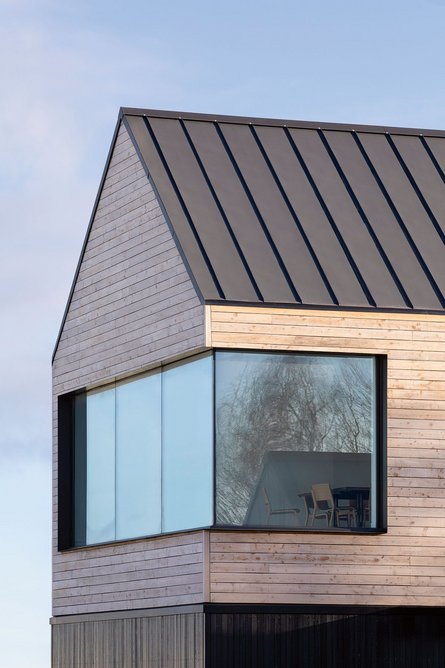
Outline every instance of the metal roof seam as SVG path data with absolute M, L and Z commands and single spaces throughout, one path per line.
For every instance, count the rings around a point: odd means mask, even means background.
M 290 201 L 283 187 L 264 147 L 255 129 L 254 125 L 250 124 L 249 128 L 272 176 L 281 195 L 306 245 L 310 255 L 317 269 L 334 304 L 339 304 L 338 299 L 332 287 L 320 262 L 295 210 Z
M 421 136 L 420 139 L 422 145 L 426 151 L 438 173 L 444 183 L 445 183 L 445 174 L 438 162 L 434 154 L 425 139 L 424 136 Z
M 121 107 L 118 120 L 55 346 L 53 362 L 68 314 L 121 122 L 125 125 L 201 303 L 236 304 L 302 308 L 445 314 L 445 131 L 176 112 Z M 125 218 L 125 225 L 136 224 L 136 218 Z M 115 217 L 127 214 L 116 207 Z M 122 175 L 113 171 L 113 182 Z
M 402 157 L 398 149 L 390 135 L 386 135 L 386 138 L 408 180 L 422 205 L 431 221 L 436 231 L 444 244 L 445 244 L 445 235 L 438 222 L 428 203 L 419 188 L 411 172 Z
M 325 148 L 336 170 L 364 225 L 371 237 L 380 255 L 404 301 L 408 308 L 413 308 L 413 305 L 407 294 L 378 238 L 365 212 L 352 188 L 323 131 L 319 129 L 318 133 Z
M 229 220 L 212 184 L 201 159 L 190 135 L 183 119 L 180 119 L 180 125 L 188 142 L 190 147 L 212 196 L 220 214 L 226 226 L 233 243 L 237 251 L 245 270 L 260 301 L 264 301 L 264 299 L 240 245 L 236 237 Z
M 246 195 L 273 252 L 279 266 L 294 297 L 296 302 L 303 302 L 292 280 L 276 245 L 252 195 L 241 171 L 218 123 L 216 121 L 214 125 L 217 133 L 224 147 Z
M 175 229 L 171 222 L 170 217 L 160 195 L 156 184 L 147 165 L 127 118 L 123 115 L 122 121 L 132 141 L 133 145 L 145 172 L 147 178 L 155 194 L 158 203 L 177 248 L 194 288 L 201 303 L 204 303 L 204 296 L 192 270 L 190 263 L 179 239 Z
M 144 117 L 144 122 L 157 151 L 161 161 L 168 176 L 189 225 L 192 231 L 215 285 L 220 296 L 223 300 L 225 297 L 224 292 L 222 288 L 202 242 L 199 236 L 183 198 L 176 183 L 154 132 L 147 117 Z
M 314 179 L 295 142 L 288 129 L 284 128 L 285 133 L 290 145 L 306 176 L 322 209 L 325 214 L 346 257 L 368 302 L 372 307 L 377 305 L 361 273 L 346 244 L 322 195 L 316 184 Z
M 445 307 L 445 300 L 442 293 L 411 235 L 401 216 L 381 179 L 370 159 L 358 135 L 354 134 L 353 137 L 364 159 L 394 216 L 402 230 L 417 260 L 421 266 L 433 289 L 442 306 Z

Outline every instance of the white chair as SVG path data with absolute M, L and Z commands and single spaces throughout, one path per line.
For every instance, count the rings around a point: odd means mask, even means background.
M 273 516 L 282 515 L 288 514 L 287 515 L 293 514 L 295 525 L 298 526 L 298 515 L 300 511 L 298 508 L 273 508 L 266 487 L 262 488 L 263 493 L 263 497 L 266 509 L 267 517 L 267 526 L 270 522 L 270 518 Z

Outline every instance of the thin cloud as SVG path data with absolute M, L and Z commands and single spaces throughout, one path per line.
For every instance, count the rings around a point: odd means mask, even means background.
M 180 70 L 152 54 L 149 48 L 125 43 L 113 32 L 87 29 L 63 22 L 52 9 L 54 3 L 15 2 L 0 5 L 0 81 L 2 92 L 0 100 L 0 129 L 2 136 L 0 171 L 1 220 L 0 269 L 0 305 L 2 316 L 0 339 L 0 362 L 3 380 L 0 392 L 0 416 L 3 434 L 0 443 L 0 454 L 11 457 L 26 456 L 32 451 L 48 457 L 50 437 L 49 422 L 46 418 L 50 411 L 50 357 L 90 214 L 120 103 L 142 104 L 142 99 L 133 99 L 135 90 L 146 96 L 148 91 L 169 106 L 169 99 L 181 96 Z M 15 12 L 3 12 L 8 4 Z

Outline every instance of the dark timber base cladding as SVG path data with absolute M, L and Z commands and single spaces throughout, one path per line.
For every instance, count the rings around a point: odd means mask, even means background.
M 53 668 L 397 668 L 443 668 L 445 664 L 445 608 L 387 608 L 307 606 L 238 606 L 210 604 L 179 609 L 143 611 L 62 617 L 53 619 Z
M 445 664 L 445 608 L 346 608 L 301 607 L 299 612 L 277 606 L 252 607 L 240 606 L 241 610 L 236 611 L 232 606 L 218 606 L 226 609 L 206 615 L 206 655 L 208 668 L 409 668 L 443 668 Z
M 110 614 L 84 615 L 52 618 L 52 668 L 204 668 L 204 612 L 188 612 L 184 614 L 162 613 L 157 609 L 154 615 L 144 611 L 136 611 L 132 613 Z

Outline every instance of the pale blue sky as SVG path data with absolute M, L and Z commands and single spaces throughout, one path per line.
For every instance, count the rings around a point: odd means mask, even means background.
M 8 668 L 47 668 L 49 664 L 50 568 L 50 357 L 120 106 L 143 106 L 153 108 L 360 123 L 445 128 L 444 46 L 445 0 L 393 0 L 365 2 L 335 0 L 270 2 L 263 0 L 169 2 L 80 0 L 70 3 L 51 0 L 0 0 L 0 224 L 0 301 L 1 313 L 0 344 L 0 531 L 0 632 L 1 664 Z

